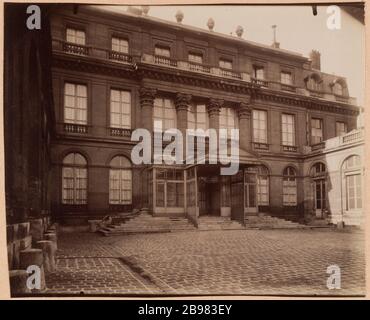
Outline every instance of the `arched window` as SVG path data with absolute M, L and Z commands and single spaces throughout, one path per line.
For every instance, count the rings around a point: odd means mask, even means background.
M 70 153 L 63 159 L 62 178 L 62 204 L 82 205 L 87 203 L 87 161 L 81 154 L 77 153 Z
M 322 218 L 325 211 L 327 207 L 327 192 L 326 169 L 326 165 L 321 162 L 317 162 L 312 166 L 310 174 L 312 181 L 313 201 L 313 207 L 315 211 L 316 217 Z
M 344 92 L 343 89 L 343 85 L 338 82 L 336 82 L 333 86 L 333 93 L 337 95 L 342 96 Z
M 264 166 L 260 166 L 258 172 L 258 205 L 263 206 L 268 206 L 269 204 L 269 170 Z
M 342 174 L 344 182 L 345 196 L 346 200 L 345 207 L 347 211 L 353 210 L 357 210 L 362 209 L 362 182 L 361 161 L 360 157 L 356 155 L 352 155 L 344 161 L 342 168 Z
M 296 206 L 297 204 L 297 185 L 296 170 L 292 167 L 287 167 L 284 169 L 283 176 L 283 205 L 286 206 Z
M 326 168 L 325 164 L 321 162 L 318 162 L 314 164 L 311 169 L 311 177 L 313 177 L 322 176 L 326 174 Z
M 318 75 L 314 74 L 313 74 L 307 78 L 307 83 L 306 81 L 307 89 L 314 91 L 322 91 L 322 81 Z
M 125 157 L 121 156 L 117 156 L 112 159 L 110 163 L 109 180 L 109 203 L 116 205 L 128 205 L 132 203 L 132 175 L 131 164 L 129 160 Z

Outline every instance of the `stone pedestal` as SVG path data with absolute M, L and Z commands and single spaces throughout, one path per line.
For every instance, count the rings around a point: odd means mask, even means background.
M 45 276 L 43 264 L 44 259 L 43 250 L 39 249 L 26 249 L 28 250 L 24 250 L 20 251 L 20 269 L 27 270 L 28 267 L 34 265 L 34 266 L 38 266 L 40 269 L 40 290 L 44 290 L 46 288 L 45 281 Z
M 57 234 L 52 232 L 48 232 L 44 234 L 45 241 L 46 240 L 52 241 L 56 252 L 57 248 Z
M 10 270 L 9 274 L 10 282 L 10 286 L 11 296 L 28 294 L 32 292 L 31 291 L 27 286 L 27 279 L 29 275 L 26 270 Z
M 32 238 L 34 243 L 43 239 L 44 227 L 43 223 L 43 219 L 32 219 L 34 220 L 30 220 L 30 233 L 32 236 Z
M 43 255 L 43 263 L 45 272 L 51 272 L 55 271 L 56 266 L 55 257 L 56 251 L 55 244 L 51 241 L 47 240 L 37 241 L 36 246 L 40 249 L 42 249 Z

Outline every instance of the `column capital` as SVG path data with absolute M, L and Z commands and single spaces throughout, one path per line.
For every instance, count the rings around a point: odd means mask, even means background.
M 146 104 L 150 104 L 152 105 L 156 95 L 157 90 L 153 88 L 141 87 L 139 91 L 140 97 L 141 106 L 145 105 Z
M 176 92 L 175 105 L 176 109 L 179 110 L 185 110 L 187 111 L 191 102 L 192 96 L 189 94 L 178 92 L 177 94 Z
M 239 119 L 250 119 L 251 114 L 251 110 L 249 102 L 250 101 L 246 102 L 242 101 L 244 102 L 240 102 L 238 107 L 237 110 Z
M 220 112 L 220 110 L 224 103 L 224 100 L 220 99 L 210 98 L 207 104 L 207 110 L 209 114 L 210 115 L 219 114 Z

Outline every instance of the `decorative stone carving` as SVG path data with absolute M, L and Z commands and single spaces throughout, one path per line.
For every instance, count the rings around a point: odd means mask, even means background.
M 147 105 L 153 106 L 153 104 L 156 94 L 156 90 L 157 89 L 141 87 L 143 88 L 140 88 L 140 102 L 142 107 L 145 106 L 149 106 Z
M 237 35 L 240 39 L 242 36 L 244 31 L 243 27 L 239 25 L 238 27 L 237 25 L 236 32 Z
M 209 18 L 207 22 L 207 26 L 211 32 L 212 30 L 213 32 L 214 25 L 215 27 L 215 22 L 213 18 Z
M 142 13 L 143 11 L 144 15 L 148 15 L 149 9 L 150 11 L 150 6 L 146 5 L 142 5 L 141 7 L 142 9 Z
M 175 16 L 178 23 L 182 23 L 182 21 L 184 17 L 184 13 L 180 10 L 178 10 Z
M 240 103 L 237 109 L 239 119 L 250 119 L 251 115 L 251 109 L 249 105 L 249 103 L 244 102 L 240 102 Z
M 176 96 L 175 102 L 175 106 L 177 110 L 186 110 L 186 112 L 189 108 L 189 104 L 190 106 L 192 96 L 189 94 L 181 93 L 177 93 Z
M 218 115 L 219 115 L 220 111 L 221 108 L 224 102 L 223 100 L 219 99 L 210 98 L 208 103 L 207 106 L 207 110 L 209 114 L 209 116 Z

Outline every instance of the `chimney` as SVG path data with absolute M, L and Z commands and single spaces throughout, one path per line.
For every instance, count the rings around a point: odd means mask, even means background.
M 309 55 L 311 62 L 311 66 L 312 68 L 317 70 L 321 70 L 321 56 L 320 52 L 316 50 L 312 50 Z

